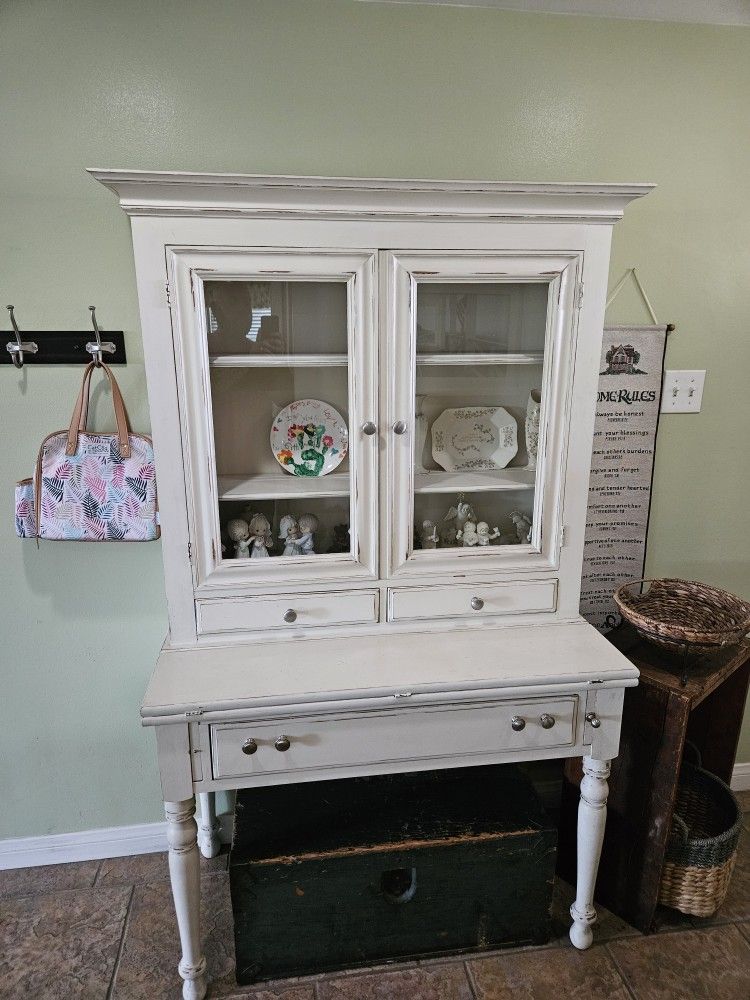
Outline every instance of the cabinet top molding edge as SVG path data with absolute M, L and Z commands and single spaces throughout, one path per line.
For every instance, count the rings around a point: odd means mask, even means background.
M 621 218 L 628 203 L 653 191 L 655 185 L 646 183 L 631 184 L 445 180 L 252 175 L 106 169 L 90 168 L 87 172 L 117 195 L 122 209 L 131 216 L 243 217 L 286 217 L 416 219 L 503 220 L 508 219 L 567 223 L 574 222 L 612 224 Z

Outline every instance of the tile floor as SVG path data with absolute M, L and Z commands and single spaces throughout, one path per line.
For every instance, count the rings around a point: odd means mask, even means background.
M 209 998 L 256 1000 L 515 1000 L 746 1000 L 750 997 L 750 791 L 740 795 L 747 812 L 740 853 L 728 897 L 718 916 L 706 921 L 669 914 L 658 934 L 645 937 L 608 912 L 601 913 L 593 948 L 582 954 L 571 949 L 565 933 L 570 889 L 562 883 L 556 888 L 554 909 L 560 935 L 547 946 L 398 965 L 241 989 L 234 982 L 233 944 L 226 855 L 203 863 L 204 939 L 211 980 Z M 15 1000 L 178 1000 L 181 994 L 176 976 L 178 946 L 164 854 L 0 872 L 0 999 Z

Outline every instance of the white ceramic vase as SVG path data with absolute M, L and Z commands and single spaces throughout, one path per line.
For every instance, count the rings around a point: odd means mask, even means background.
M 540 416 L 541 390 L 532 389 L 527 400 L 525 427 L 526 446 L 528 458 L 526 469 L 531 471 L 536 469 L 537 463 Z

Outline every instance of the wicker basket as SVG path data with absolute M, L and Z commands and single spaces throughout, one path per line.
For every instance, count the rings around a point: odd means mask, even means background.
M 693 654 L 716 652 L 720 647 L 737 644 L 750 630 L 750 603 L 725 591 L 701 583 L 674 579 L 638 580 L 624 585 L 614 593 L 614 600 L 623 618 L 630 623 L 643 638 L 672 651 Z M 644 584 L 651 584 L 645 594 L 642 589 Z
M 683 761 L 678 787 L 676 805 L 660 883 L 659 902 L 687 914 L 702 917 L 712 916 L 725 900 L 734 864 L 737 846 L 742 826 L 742 815 L 738 802 L 727 785 L 713 774 L 687 761 Z

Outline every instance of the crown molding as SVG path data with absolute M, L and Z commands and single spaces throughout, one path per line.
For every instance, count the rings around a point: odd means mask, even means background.
M 359 2 L 484 8 L 529 13 L 556 14 L 664 22 L 678 22 L 735 26 L 750 26 L 750 0 L 359 0 Z
M 364 218 L 492 220 L 505 219 L 568 222 L 594 222 L 612 224 L 622 217 L 626 205 L 654 189 L 654 184 L 532 183 L 492 181 L 411 180 L 375 178 L 282 176 L 217 173 L 161 172 L 91 168 L 87 172 L 118 196 L 121 207 L 130 216 L 184 216 L 360 219 Z

